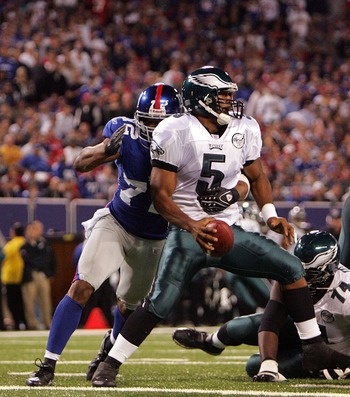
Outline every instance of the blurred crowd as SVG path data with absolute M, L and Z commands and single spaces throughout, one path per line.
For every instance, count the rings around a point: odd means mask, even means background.
M 263 160 L 274 189 L 274 200 L 295 201 L 342 201 L 349 193 L 350 167 L 350 136 L 348 132 L 350 105 L 350 1 L 344 0 L 180 0 L 175 2 L 170 0 L 94 0 L 4 1 L 0 5 L 0 197 L 26 197 L 109 198 L 117 183 L 116 169 L 112 164 L 84 174 L 77 174 L 71 165 L 81 148 L 99 142 L 104 124 L 112 117 L 119 115 L 133 117 L 136 100 L 143 88 L 160 80 L 180 89 L 185 75 L 206 64 L 220 67 L 226 70 L 239 87 L 237 95 L 245 104 L 245 113 L 256 118 L 260 124 L 264 141 Z

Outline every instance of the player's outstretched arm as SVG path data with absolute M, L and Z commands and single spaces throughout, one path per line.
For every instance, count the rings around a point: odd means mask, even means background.
M 110 162 L 116 159 L 119 155 L 110 156 L 106 154 L 104 150 L 105 146 L 105 140 L 103 142 L 94 146 L 88 146 L 83 149 L 79 154 L 75 160 L 73 165 L 75 169 L 80 172 L 87 172 L 92 170 L 98 166 L 105 163 Z
M 119 157 L 119 151 L 122 141 L 126 126 L 122 125 L 112 134 L 111 138 L 107 138 L 102 142 L 94 146 L 89 146 L 84 148 L 80 153 L 75 160 L 73 165 L 76 170 L 82 172 L 87 172 L 92 170 L 98 166 L 102 164 L 107 163 L 113 161 Z

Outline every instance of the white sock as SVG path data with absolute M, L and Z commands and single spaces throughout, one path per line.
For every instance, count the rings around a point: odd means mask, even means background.
M 59 354 L 55 354 L 46 350 L 45 353 L 44 358 L 52 359 L 53 360 L 58 361 L 60 357 L 60 355 Z
M 124 363 L 138 348 L 138 346 L 134 345 L 125 339 L 123 336 L 119 334 L 112 348 L 108 354 L 108 356 L 109 356 L 117 360 L 121 363 Z
M 269 359 L 265 360 L 261 363 L 261 364 L 259 372 L 263 372 L 266 371 L 276 373 L 278 373 L 278 364 L 275 360 Z
M 300 339 L 303 340 L 310 339 L 318 336 L 322 334 L 321 333 L 319 327 L 315 318 L 299 323 L 295 323 Z
M 212 345 L 218 348 L 223 349 L 227 346 L 223 344 L 220 340 L 217 335 L 218 333 L 218 331 L 213 334 L 212 333 L 211 340 Z

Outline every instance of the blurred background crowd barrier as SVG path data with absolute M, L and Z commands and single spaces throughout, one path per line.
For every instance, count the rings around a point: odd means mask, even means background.
M 91 218 L 96 210 L 106 205 L 107 200 L 101 199 L 78 199 L 70 200 L 63 198 L 37 198 L 33 199 L 25 198 L 0 198 L 0 228 L 4 236 L 8 239 L 8 232 L 11 225 L 16 221 L 26 224 L 36 219 L 40 220 L 44 225 L 46 235 L 50 237 L 58 237 L 71 234 L 76 235 L 83 235 L 83 229 L 81 222 Z M 309 222 L 313 228 L 320 229 L 325 226 L 325 219 L 332 208 L 342 209 L 342 202 L 336 203 L 322 201 L 318 202 L 312 201 L 306 201 L 301 203 L 307 214 Z M 287 217 L 290 210 L 299 203 L 293 201 L 289 202 L 276 201 L 276 207 L 280 216 Z

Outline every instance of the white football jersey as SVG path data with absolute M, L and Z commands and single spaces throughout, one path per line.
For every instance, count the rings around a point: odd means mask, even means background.
M 194 219 L 198 220 L 208 216 L 201 207 L 197 199 L 198 195 L 203 193 L 206 189 L 219 186 L 230 189 L 236 186 L 243 166 L 247 161 L 259 158 L 262 144 L 260 127 L 255 119 L 245 116 L 241 119 L 232 118 L 224 133 L 221 137 L 210 134 L 206 128 L 200 123 L 198 119 L 190 114 L 184 114 L 180 116 L 171 116 L 160 122 L 153 133 L 153 141 L 151 147 L 151 158 L 163 164 L 164 168 L 177 172 L 177 185 L 172 198 L 182 211 Z M 234 204 L 220 212 L 212 215 L 216 218 L 225 221 L 231 225 L 237 221 L 240 217 L 238 205 Z
M 327 341 L 333 349 L 340 351 L 346 354 L 350 354 L 350 270 L 340 264 L 338 270 L 335 272 L 333 280 L 325 295 L 315 305 L 315 310 L 317 321 Z

